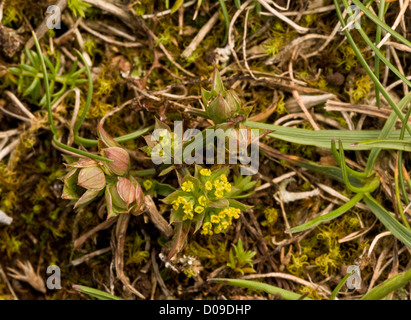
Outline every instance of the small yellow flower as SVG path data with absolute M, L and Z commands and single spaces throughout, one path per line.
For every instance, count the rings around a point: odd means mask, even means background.
M 227 176 L 224 174 L 223 173 L 220 177 L 221 181 L 223 182 L 227 182 Z
M 148 180 L 145 180 L 143 183 L 143 185 L 146 190 L 146 191 L 150 190 L 153 184 L 152 181 Z
M 224 230 L 228 228 L 229 224 L 229 222 L 227 221 L 222 221 L 221 224 L 222 229 Z
M 217 189 L 215 190 L 220 190 L 218 189 L 223 190 L 224 188 L 224 183 L 218 179 L 216 181 L 215 179 L 214 186 Z
M 213 233 L 211 229 L 212 228 L 212 224 L 209 222 L 205 222 L 202 227 L 202 229 L 201 234 L 206 235 L 212 235 Z
M 226 183 L 224 187 L 224 190 L 227 192 L 231 192 L 231 184 L 230 183 Z
M 185 215 L 183 216 L 183 220 L 192 220 L 193 218 L 193 213 L 191 212 L 185 212 Z
M 214 193 L 216 197 L 217 199 L 218 197 L 218 199 L 223 197 L 224 195 L 223 191 L 218 190 Z
M 205 184 L 205 186 L 206 190 L 211 191 L 213 187 L 211 182 L 209 181 L 208 180 Z
M 205 196 L 201 196 L 198 198 L 198 202 L 201 206 L 205 207 L 207 204 L 207 200 Z
M 174 210 L 177 211 L 180 205 L 181 204 L 177 201 L 179 200 L 174 200 L 173 202 L 172 200 L 172 205 Z
M 220 219 L 218 215 L 211 215 L 210 220 L 212 223 L 219 223 L 220 221 Z
M 211 174 L 211 170 L 209 169 L 201 169 L 200 172 L 201 175 L 204 176 L 210 176 Z
M 196 206 L 194 210 L 196 213 L 200 214 L 204 211 L 204 207 L 200 206 Z
M 217 234 L 222 232 L 223 231 L 221 227 L 221 225 L 217 225 L 214 229 L 214 233 L 216 233 Z
M 184 198 L 180 196 L 177 198 L 177 200 L 179 204 L 183 204 L 187 203 L 187 200 Z
M 233 209 L 231 217 L 236 218 L 234 219 L 238 219 L 240 216 L 240 211 L 241 213 L 240 209 L 236 208 L 231 208 Z
M 191 192 L 193 190 L 194 186 L 192 182 L 190 181 L 185 181 L 182 185 L 182 187 L 181 187 L 183 191 L 187 192 Z
M 229 210 L 225 209 L 223 210 L 221 210 L 218 215 L 220 218 L 220 219 L 224 219 L 227 214 L 227 211 Z
M 184 208 L 184 212 L 187 214 L 192 212 L 193 210 L 193 206 L 190 202 L 186 202 L 183 207 Z

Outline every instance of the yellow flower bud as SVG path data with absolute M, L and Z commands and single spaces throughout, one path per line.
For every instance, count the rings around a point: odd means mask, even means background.
M 191 192 L 193 190 L 194 186 L 192 182 L 190 181 L 185 181 L 182 185 L 182 187 L 181 187 L 183 191 L 187 192 Z
M 201 196 L 198 198 L 198 202 L 201 206 L 205 207 L 207 204 L 207 200 L 205 196 Z
M 209 169 L 201 169 L 200 172 L 201 175 L 204 176 L 210 176 L 211 174 L 211 170 Z
M 200 214 L 204 211 L 204 207 L 200 206 L 196 206 L 194 211 L 199 214 Z
M 211 182 L 209 181 L 208 180 L 205 184 L 205 186 L 206 190 L 211 191 L 213 187 Z

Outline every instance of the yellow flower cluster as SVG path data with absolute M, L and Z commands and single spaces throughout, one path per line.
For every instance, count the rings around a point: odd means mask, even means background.
M 198 198 L 198 202 L 200 205 L 205 207 L 207 204 L 207 200 L 205 196 L 201 196 Z
M 200 172 L 201 175 L 204 176 L 210 176 L 211 174 L 211 170 L 209 169 L 201 169 Z
M 232 224 L 232 219 L 238 219 L 241 212 L 238 208 L 229 207 L 222 210 L 216 214 L 212 214 L 210 217 L 210 222 L 204 222 L 202 229 L 201 234 L 206 235 L 212 235 L 213 233 L 211 229 L 214 223 L 214 233 L 217 233 L 225 232 L 228 227 Z
M 194 201 L 192 200 L 188 200 L 184 197 L 179 196 L 176 200 L 172 201 L 172 204 L 175 211 L 176 211 L 180 209 L 181 206 L 184 211 L 183 221 L 184 220 L 192 220 L 194 217 L 194 213 L 200 214 L 203 213 L 207 204 L 207 200 L 204 196 L 200 196 L 198 199 L 198 203 L 201 205 L 194 206 Z
M 231 184 L 229 183 L 225 174 L 220 175 L 220 179 L 215 180 L 214 185 L 215 190 L 214 195 L 215 195 L 217 199 L 222 198 L 224 195 L 224 191 L 228 193 L 231 192 Z
M 214 185 L 209 181 L 205 182 L 205 187 L 207 191 L 212 191 L 214 186 L 214 188 L 215 188 L 214 196 L 218 199 L 222 198 L 224 195 L 224 191 L 228 193 L 231 192 L 231 184 L 229 183 L 225 174 L 222 174 L 219 179 L 214 180 Z M 204 170 L 210 170 L 208 169 L 201 169 L 200 173 Z
M 173 208 L 177 211 L 180 207 L 181 204 L 184 211 L 184 215 L 183 220 L 188 220 L 186 219 L 192 220 L 193 218 L 193 206 L 192 202 L 187 200 L 186 198 L 179 196 L 176 200 L 172 201 Z
M 205 222 L 202 227 L 201 235 L 202 234 L 203 235 L 212 235 L 213 233 L 214 232 L 210 229 L 212 229 L 212 225 L 211 222 Z
M 194 186 L 192 182 L 190 181 L 185 181 L 182 185 L 182 187 L 181 187 L 183 191 L 187 192 L 191 192 L 193 190 Z

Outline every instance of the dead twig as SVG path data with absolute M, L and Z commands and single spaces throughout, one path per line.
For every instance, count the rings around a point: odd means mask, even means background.
M 174 232 L 172 227 L 170 225 L 158 211 L 158 210 L 151 196 L 147 195 L 145 196 L 144 197 L 144 202 L 150 219 L 155 226 L 168 238 L 172 236 Z
M 82 235 L 74 241 L 73 248 L 74 250 L 78 250 L 84 243 L 87 239 L 96 233 L 102 230 L 108 229 L 110 227 L 117 221 L 118 216 L 109 219 L 101 223 L 89 231 Z
M 116 228 L 115 237 L 116 241 L 115 246 L 115 268 L 117 276 L 126 288 L 138 297 L 145 300 L 146 297 L 132 286 L 128 278 L 124 273 L 124 249 L 127 229 L 130 217 L 130 214 L 120 214 Z

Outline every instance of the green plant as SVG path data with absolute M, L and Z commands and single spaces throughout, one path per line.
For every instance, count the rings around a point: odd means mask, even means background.
M 211 91 L 208 91 L 202 88 L 201 93 L 201 97 L 208 117 L 216 124 L 220 124 L 226 122 L 230 119 L 240 116 L 247 117 L 251 110 L 251 107 L 244 108 L 239 98 L 233 90 L 225 90 L 221 77 L 217 68 L 215 66 L 213 75 Z
M 77 291 L 90 296 L 94 298 L 96 298 L 100 300 L 123 300 L 123 299 L 112 295 L 106 292 L 96 289 L 85 286 L 79 285 L 73 285 L 72 288 Z
M 233 247 L 230 251 L 229 256 L 229 260 L 227 266 L 235 272 L 239 273 L 243 275 L 249 273 L 255 273 L 252 260 L 256 253 L 257 252 L 249 250 L 245 251 L 243 245 L 240 238 L 235 246 L 233 243 Z
M 300 232 L 315 226 L 323 222 L 332 220 L 348 211 L 357 203 L 363 199 L 378 219 L 402 242 L 411 248 L 411 230 L 403 211 L 401 201 L 396 202 L 403 224 L 396 219 L 371 195 L 379 187 L 379 178 L 374 176 L 373 168 L 382 147 L 401 150 L 407 150 L 408 143 L 402 140 L 410 137 L 411 129 L 408 122 L 411 113 L 410 108 L 405 116 L 401 110 L 407 106 L 411 100 L 411 94 L 407 95 L 397 104 L 383 87 L 376 74 L 371 69 L 362 55 L 349 31 L 345 29 L 344 31 L 348 41 L 359 61 L 378 90 L 385 98 L 393 111 L 381 131 L 347 131 L 338 133 L 332 130 L 322 130 L 311 132 L 304 137 L 303 129 L 288 129 L 273 125 L 245 122 L 246 126 L 270 130 L 276 130 L 268 135 L 269 136 L 297 143 L 327 147 L 326 146 L 331 140 L 331 149 L 340 167 L 323 166 L 297 158 L 289 157 L 291 162 L 325 174 L 343 182 L 350 191 L 355 194 L 348 202 L 339 208 L 327 214 L 314 219 L 302 225 L 292 228 L 288 232 Z M 364 147 L 369 147 L 371 151 L 364 172 L 356 172 L 345 164 L 344 149 L 357 150 L 365 150 Z M 389 69 L 409 86 L 411 86 L 411 82 L 404 77 L 385 57 L 364 32 L 358 22 L 355 22 L 356 28 L 362 37 L 375 53 L 377 58 L 383 62 Z M 377 25 L 411 48 L 411 43 L 384 23 L 374 15 L 358 0 L 352 1 Z M 396 199 L 400 200 L 400 190 L 402 191 L 404 202 L 409 203 L 405 190 L 403 170 L 398 170 L 395 179 L 395 185 Z M 343 28 L 346 24 L 341 13 L 338 0 L 334 0 L 338 16 Z M 403 124 L 401 131 L 393 130 L 398 117 Z M 402 168 L 402 151 L 400 151 L 397 160 L 397 168 Z M 342 1 L 350 15 L 353 14 L 348 5 L 347 0 Z M 339 139 L 338 148 L 335 142 L 337 137 Z M 373 138 L 365 137 L 373 134 Z M 400 137 L 399 141 L 393 137 Z
M 140 215 L 143 204 L 143 192 L 138 182 L 129 174 L 130 158 L 128 152 L 124 149 L 112 138 L 107 133 L 99 123 L 98 128 L 100 154 L 112 162 L 99 162 L 90 158 L 83 158 L 77 159 L 73 157 L 66 157 L 70 163 L 67 165 L 71 170 L 61 179 L 64 183 L 62 198 L 71 200 L 74 204 L 74 208 L 80 208 L 87 205 L 104 192 L 108 214 L 108 218 L 118 215 L 120 213 L 132 213 L 135 215 Z M 82 195 L 78 194 L 82 191 Z
M 73 16 L 75 17 L 79 16 L 79 17 L 83 18 L 85 17 L 85 13 L 87 10 L 87 9 L 91 7 L 89 4 L 84 2 L 80 0 L 68 0 L 68 4 L 67 2 L 69 8 L 72 12 Z
M 133 243 L 128 245 L 128 252 L 129 256 L 126 262 L 127 266 L 129 264 L 134 264 L 139 265 L 143 263 L 147 262 L 150 255 L 148 251 L 142 250 L 141 251 L 141 247 L 145 242 L 140 236 L 137 232 Z
M 210 279 L 210 281 L 217 283 L 235 286 L 242 287 L 249 289 L 262 291 L 272 295 L 277 295 L 286 300 L 299 300 L 302 298 L 305 300 L 312 300 L 309 298 L 290 291 L 279 288 L 274 286 L 259 282 L 255 281 L 235 279 L 224 279 L 216 278 L 214 279 Z
M 29 96 L 33 102 L 39 101 L 40 106 L 46 106 L 46 95 L 42 95 L 41 85 L 41 81 L 44 77 L 40 55 L 34 51 L 25 48 L 25 54 L 22 58 L 22 61 L 18 67 L 11 67 L 7 70 L 12 74 L 18 77 L 17 82 L 16 80 L 18 92 L 23 94 L 23 98 Z M 71 68 L 66 74 L 59 74 L 61 66 L 61 54 L 57 51 L 55 55 L 55 61 L 54 65 L 46 54 L 42 54 L 43 59 L 50 71 L 47 75 L 51 82 L 50 85 L 50 94 L 53 100 L 51 102 L 52 105 L 68 90 L 87 82 L 87 79 L 80 79 L 80 76 L 85 72 L 86 68 L 78 68 L 78 59 L 75 59 Z M 55 92 L 56 88 L 58 88 L 57 83 L 62 87 L 59 90 Z
M 223 168 L 213 172 L 209 169 L 203 168 L 196 166 L 194 176 L 186 175 L 182 180 L 181 187 L 163 200 L 163 202 L 173 206 L 170 221 L 171 223 L 176 222 L 184 224 L 186 230 L 194 222 L 196 231 L 200 229 L 203 235 L 210 235 L 217 233 L 225 232 L 232 223 L 234 219 L 238 219 L 241 211 L 251 208 L 233 199 L 241 195 L 241 193 L 252 188 L 253 184 L 239 185 L 241 184 L 233 185 L 228 181 L 229 168 Z M 243 188 L 239 190 L 238 186 Z

